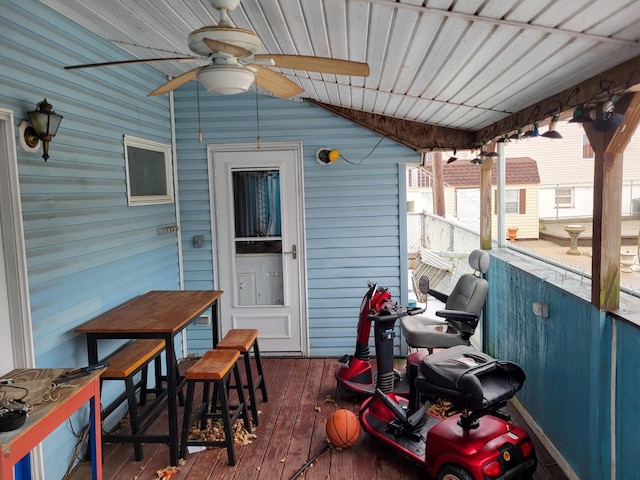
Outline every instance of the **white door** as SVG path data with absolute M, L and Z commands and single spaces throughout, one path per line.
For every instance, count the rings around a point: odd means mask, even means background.
M 263 143 L 259 149 L 253 144 L 209 145 L 209 158 L 213 177 L 212 186 L 215 194 L 212 207 L 215 229 L 212 236 L 217 244 L 217 265 L 215 269 L 218 289 L 225 291 L 219 302 L 222 335 L 232 328 L 255 328 L 259 330 L 261 351 L 282 354 L 307 354 L 306 291 L 304 232 L 304 213 L 302 189 L 302 144 L 296 143 Z

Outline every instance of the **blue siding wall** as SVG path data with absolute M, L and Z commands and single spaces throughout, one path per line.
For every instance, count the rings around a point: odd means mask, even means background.
M 156 227 L 176 224 L 175 206 L 171 204 L 131 207 L 127 205 L 122 135 L 130 135 L 167 144 L 171 143 L 168 98 L 146 98 L 148 91 L 166 80 L 157 70 L 147 66 L 107 68 L 82 71 L 65 71 L 63 65 L 125 58 L 125 53 L 57 14 L 35 0 L 2 0 L 0 8 L 0 107 L 12 110 L 17 124 L 45 97 L 64 118 L 58 133 L 50 146 L 50 158 L 46 164 L 41 157 L 42 152 L 30 153 L 17 146 L 36 360 L 37 367 L 81 366 L 87 363 L 85 339 L 72 331 L 76 326 L 132 297 L 152 289 L 179 289 L 179 276 L 176 234 L 157 236 Z M 65 423 L 44 444 L 45 466 L 48 479 L 61 478 L 71 459 L 75 438 Z M 80 429 L 82 416 L 73 422 L 75 428 Z
M 488 275 L 490 286 L 487 321 L 488 339 L 487 351 L 494 356 L 515 361 L 523 367 L 528 379 L 518 398 L 581 479 L 588 480 L 611 478 L 611 403 L 615 403 L 615 479 L 637 478 L 637 431 L 640 424 L 640 381 L 638 377 L 640 362 L 637 357 L 640 346 L 640 327 L 617 320 L 593 307 L 586 299 L 590 297 L 590 284 L 570 277 L 565 272 L 555 271 L 550 266 L 501 248 L 492 252 L 492 262 Z M 550 315 L 547 319 L 537 318 L 531 306 L 537 301 L 548 303 Z
M 304 149 L 304 185 L 308 270 L 308 302 L 310 333 L 310 354 L 337 356 L 351 351 L 354 346 L 358 310 L 369 280 L 388 286 L 395 297 L 400 299 L 400 285 L 407 259 L 401 256 L 401 242 L 405 242 L 406 232 L 400 229 L 406 206 L 400 200 L 400 188 L 404 188 L 404 178 L 399 175 L 398 163 L 415 163 L 420 159 L 417 153 L 355 125 L 307 103 L 289 101 L 266 96 L 258 96 L 261 142 L 302 141 Z M 175 103 L 181 218 L 183 238 L 185 288 L 211 288 L 213 284 L 209 198 L 206 143 L 255 143 L 258 135 L 256 117 L 256 95 L 252 93 L 233 96 L 215 95 L 200 89 L 200 123 L 203 133 L 203 143 L 198 143 L 198 111 L 196 83 L 191 82 L 175 92 Z M 314 158 L 319 147 L 337 148 L 352 164 L 341 159 L 328 166 L 319 165 Z M 197 351 L 210 345 L 208 328 L 190 327 L 189 348 Z M 205 248 L 193 249 L 191 238 L 197 234 L 205 235 Z

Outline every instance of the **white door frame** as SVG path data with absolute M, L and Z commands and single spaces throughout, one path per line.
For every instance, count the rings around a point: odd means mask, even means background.
M 1 225 L 0 229 L 8 299 L 8 309 L 10 316 L 13 368 L 35 368 L 35 357 L 28 284 L 26 254 L 19 184 L 13 111 L 0 108 L 0 219 Z M 31 454 L 32 474 L 36 480 L 44 479 L 44 464 L 42 447 L 38 446 Z
M 300 263 L 300 277 L 298 287 L 298 293 L 300 301 L 301 342 L 302 356 L 308 356 L 309 348 L 309 337 L 307 287 L 306 241 L 304 194 L 303 155 L 303 145 L 300 141 L 292 142 L 275 142 L 261 143 L 259 147 L 254 143 L 214 144 L 209 144 L 207 148 L 209 187 L 211 211 L 211 224 L 212 254 L 214 277 L 214 288 L 219 288 L 218 274 L 219 270 L 219 252 L 217 236 L 217 209 L 214 193 L 212 189 L 215 182 L 213 161 L 215 152 L 230 152 L 249 151 L 253 152 L 283 150 L 293 150 L 296 154 L 298 167 L 295 172 L 288 172 L 295 176 L 297 186 L 296 195 L 298 200 L 297 205 L 298 209 L 297 236 L 299 238 L 298 259 Z M 218 322 L 218 335 L 222 333 L 222 322 Z
M 11 315 L 12 323 L 11 335 L 13 348 L 13 359 L 15 368 L 34 368 L 35 362 L 31 317 L 27 276 L 27 267 L 18 174 L 13 112 L 5 109 L 0 109 L 0 137 L 4 146 L 0 151 L 0 216 L 5 268 L 7 281 L 7 291 L 9 295 L 9 311 Z

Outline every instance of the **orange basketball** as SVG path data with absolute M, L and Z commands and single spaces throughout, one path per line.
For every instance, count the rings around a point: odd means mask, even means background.
M 358 418 L 352 411 L 345 409 L 338 409 L 327 419 L 326 426 L 326 433 L 329 440 L 334 447 L 347 448 L 355 444 L 360 434 L 360 424 Z

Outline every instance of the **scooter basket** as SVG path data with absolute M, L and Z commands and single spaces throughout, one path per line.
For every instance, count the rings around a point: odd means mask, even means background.
M 420 367 L 421 374 L 416 380 L 416 387 L 421 394 L 431 398 L 442 398 L 450 401 L 455 409 L 475 411 L 497 407 L 521 389 L 525 380 L 524 371 L 517 365 L 508 361 L 497 360 L 483 352 L 479 352 L 468 346 L 456 346 L 424 357 Z

